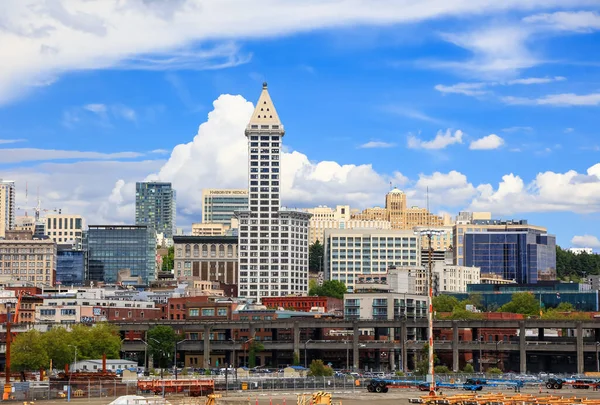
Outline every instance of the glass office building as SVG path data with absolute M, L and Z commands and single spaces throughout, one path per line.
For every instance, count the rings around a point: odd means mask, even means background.
M 84 284 L 85 258 L 83 250 L 75 250 L 70 246 L 66 247 L 59 245 L 57 247 L 57 256 L 56 275 L 55 279 L 56 284 L 68 286 L 83 286 Z
M 154 227 L 157 233 L 163 233 L 165 237 L 172 238 L 176 228 L 176 192 L 172 188 L 171 183 L 165 182 L 136 182 L 136 202 L 135 225 L 146 225 Z
M 217 223 L 231 226 L 232 219 L 237 211 L 244 211 L 248 210 L 248 189 L 202 189 L 202 223 Z
M 520 284 L 535 283 L 539 281 L 552 280 L 556 279 L 556 244 L 554 235 L 544 234 L 531 230 L 529 231 L 508 231 L 466 232 L 464 242 L 464 250 L 465 266 L 475 266 L 481 268 L 481 273 L 492 273 L 498 275 L 507 280 L 513 280 Z
M 86 234 L 85 247 L 87 251 L 86 268 L 88 281 L 112 283 L 116 283 L 119 270 L 130 269 L 132 277 L 141 277 L 144 284 L 155 279 L 156 265 L 156 239 L 154 227 L 145 225 L 90 225 Z

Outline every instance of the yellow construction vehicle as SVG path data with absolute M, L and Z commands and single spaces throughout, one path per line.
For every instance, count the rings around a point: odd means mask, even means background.
M 333 405 L 332 397 L 332 393 L 322 392 L 316 392 L 312 394 L 298 394 L 297 401 L 297 405 Z M 338 404 L 341 405 L 341 400 Z
M 222 396 L 219 394 L 209 394 L 206 398 L 205 405 L 217 405 L 216 398 L 220 398 Z

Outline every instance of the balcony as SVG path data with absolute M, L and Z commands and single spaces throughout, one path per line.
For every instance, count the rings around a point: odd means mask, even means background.
M 387 307 L 388 305 L 388 303 L 386 299 L 374 299 L 373 302 L 373 307 Z

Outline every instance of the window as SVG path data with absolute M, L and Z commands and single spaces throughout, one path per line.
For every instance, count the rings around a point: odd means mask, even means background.
M 211 317 L 215 315 L 215 311 L 214 308 L 203 308 L 202 311 L 202 316 L 207 316 Z
M 195 317 L 199 316 L 199 309 L 197 308 L 193 308 L 188 310 L 188 316 L 193 317 Z
M 227 316 L 227 308 L 218 308 L 218 316 Z

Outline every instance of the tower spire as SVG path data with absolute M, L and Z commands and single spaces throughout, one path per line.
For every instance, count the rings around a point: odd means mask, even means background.
M 266 82 L 263 82 L 262 90 L 251 118 L 247 126 L 246 132 L 254 130 L 255 131 L 259 129 L 267 129 L 284 130 L 272 100 L 268 91 L 268 87 Z

